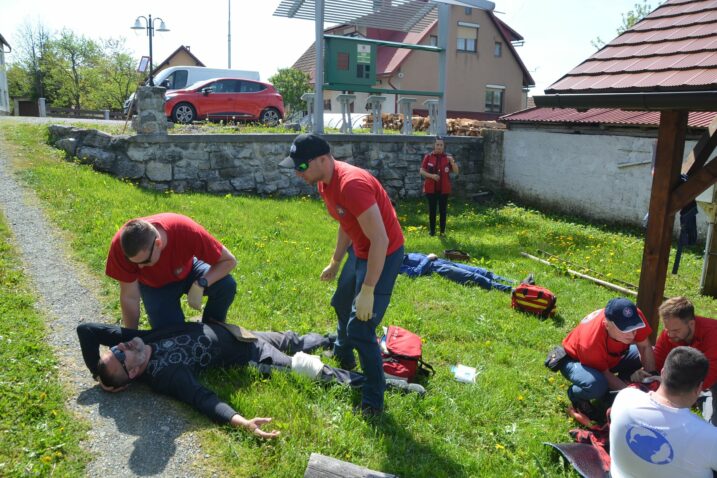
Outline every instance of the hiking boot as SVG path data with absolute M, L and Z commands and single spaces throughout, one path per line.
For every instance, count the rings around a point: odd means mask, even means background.
M 574 398 L 571 393 L 570 389 L 568 389 L 568 396 L 571 402 L 571 406 L 568 410 L 568 414 L 574 418 L 579 422 L 585 424 L 587 421 L 588 427 L 590 421 L 600 422 L 600 414 L 596 407 L 588 400 Z
M 535 285 L 534 275 L 531 273 L 529 273 L 521 282 L 521 284 L 534 285 Z
M 425 388 L 419 384 L 413 383 L 409 383 L 405 380 L 399 379 L 385 378 L 387 388 L 395 389 L 405 393 L 416 393 L 420 396 L 424 396 L 426 392 Z
M 335 333 L 328 333 L 323 335 L 324 339 L 322 342 L 321 347 L 325 349 L 333 349 L 334 343 L 336 342 L 337 338 L 337 334 Z

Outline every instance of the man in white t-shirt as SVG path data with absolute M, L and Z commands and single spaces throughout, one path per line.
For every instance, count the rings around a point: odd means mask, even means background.
M 717 428 L 699 418 L 689 410 L 701 393 L 703 381 L 710 365 L 703 353 L 691 347 L 681 346 L 672 350 L 668 355 L 661 373 L 661 385 L 657 391 L 646 393 L 633 388 L 622 389 L 618 394 L 612 407 L 610 433 L 611 476 L 615 478 L 626 477 L 674 478 L 699 477 L 712 478 L 713 470 L 717 470 Z

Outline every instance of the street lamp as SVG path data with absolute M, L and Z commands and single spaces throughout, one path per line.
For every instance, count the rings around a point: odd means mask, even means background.
M 165 22 L 159 17 L 152 19 L 152 15 L 148 15 L 148 17 L 141 16 L 137 17 L 135 22 L 131 29 L 139 30 L 146 29 L 149 40 L 149 86 L 154 86 L 153 77 L 153 69 L 152 64 L 153 60 L 152 41 L 155 29 L 153 22 L 160 21 L 160 24 L 156 31 L 161 32 L 166 32 L 171 31 L 166 28 Z M 145 26 L 142 26 L 140 19 L 144 19 Z

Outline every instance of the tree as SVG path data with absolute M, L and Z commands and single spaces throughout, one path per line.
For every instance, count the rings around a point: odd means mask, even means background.
M 303 110 L 304 102 L 300 97 L 305 93 L 312 91 L 309 74 L 294 68 L 282 68 L 275 74 L 269 78 L 269 82 L 271 82 L 282 96 L 285 107 L 287 111 L 286 115 L 287 117 L 294 112 Z
M 17 44 L 15 49 L 13 66 L 12 67 L 14 81 L 9 86 L 10 96 L 29 96 L 34 100 L 41 97 L 47 97 L 47 88 L 46 79 L 51 58 L 50 43 L 50 34 L 47 28 L 39 22 L 35 25 L 25 22 L 17 29 Z M 23 70 L 23 76 L 17 69 Z M 23 85 L 17 82 L 23 80 Z
M 97 67 L 99 63 L 101 50 L 96 42 L 83 36 L 78 36 L 68 30 L 62 30 L 60 38 L 52 42 L 53 50 L 56 54 L 50 70 L 51 81 L 57 86 L 58 94 L 54 104 L 61 106 L 70 106 L 80 110 L 85 102 L 89 99 L 90 93 L 102 80 Z M 95 105 L 86 104 L 90 107 Z
M 634 5 L 634 9 L 630 10 L 626 13 L 621 14 L 622 19 L 622 23 L 616 30 L 618 36 L 620 35 L 632 27 L 649 14 L 653 9 L 651 5 L 647 3 L 647 0 L 643 0 L 642 4 L 637 3 Z M 598 50 L 605 46 L 606 43 L 599 37 L 598 37 L 590 42 Z
M 98 68 L 101 80 L 91 94 L 91 100 L 99 109 L 121 109 L 124 102 L 142 79 L 142 75 L 136 71 L 137 61 L 127 52 L 124 39 L 111 39 L 103 40 L 102 47 L 103 52 L 98 64 Z

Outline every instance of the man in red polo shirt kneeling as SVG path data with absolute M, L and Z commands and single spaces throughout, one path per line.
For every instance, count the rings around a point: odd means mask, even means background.
M 626 387 L 632 374 L 639 370 L 656 371 L 655 360 L 649 338 L 652 331 L 643 314 L 629 299 L 617 298 L 609 301 L 605 308 L 594 311 L 582 320 L 561 343 L 569 357 L 559 371 L 572 383 L 567 392 L 573 406 L 576 411 L 595 419 L 595 411 L 590 403 L 591 399 L 600 399 L 611 390 L 620 390 Z

